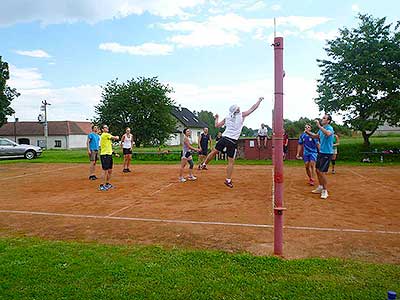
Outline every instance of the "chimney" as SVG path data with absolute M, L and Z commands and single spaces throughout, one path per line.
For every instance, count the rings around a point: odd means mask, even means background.
M 182 111 L 182 108 L 180 103 L 178 106 L 178 110 L 181 111 Z

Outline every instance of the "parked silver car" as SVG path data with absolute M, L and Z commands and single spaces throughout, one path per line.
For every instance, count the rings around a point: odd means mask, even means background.
M 18 144 L 6 138 L 0 137 L 0 158 L 19 157 L 24 157 L 29 160 L 37 157 L 41 155 L 43 150 L 39 147 L 31 145 Z

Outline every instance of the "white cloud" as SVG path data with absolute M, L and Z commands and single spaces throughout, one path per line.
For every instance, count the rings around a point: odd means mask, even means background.
M 244 9 L 247 11 L 259 11 L 265 9 L 267 6 L 265 2 L 263 1 L 258 1 L 256 2 L 250 6 Z
M 310 39 L 321 40 L 319 41 L 331 40 L 337 37 L 338 36 L 338 32 L 337 30 L 333 30 L 326 32 L 316 32 L 311 30 L 305 32 L 305 37 Z
M 20 68 L 10 65 L 10 73 L 11 77 L 8 83 L 11 87 L 17 88 L 17 90 L 21 95 L 13 101 L 11 106 L 16 112 L 16 116 L 22 121 L 29 121 L 36 120 L 40 110 L 41 101 L 45 99 L 52 104 L 49 108 L 49 120 L 83 120 L 90 118 L 94 115 L 94 107 L 99 101 L 101 97 L 101 90 L 100 86 L 94 85 L 82 85 L 77 87 L 59 88 L 51 88 L 50 83 L 42 79 L 42 75 L 37 68 Z
M 42 88 L 50 86 L 50 83 L 42 79 L 42 75 L 37 68 L 18 68 L 13 65 L 9 65 L 10 73 L 10 79 L 8 83 L 9 87 L 17 88 L 18 91 L 22 89 L 31 89 Z
M 51 56 L 46 52 L 43 50 L 39 49 L 37 50 L 25 51 L 21 50 L 17 50 L 15 51 L 16 53 L 24 56 L 28 56 L 38 58 L 50 58 Z
M 267 36 L 266 31 L 271 31 L 275 23 L 272 18 L 257 19 L 255 18 L 246 18 L 233 13 L 228 14 L 212 16 L 203 22 L 186 21 L 184 22 L 173 22 L 158 24 L 159 27 L 167 31 L 184 33 L 170 37 L 169 41 L 176 43 L 180 47 L 202 47 L 211 46 L 234 45 L 240 44 L 240 38 L 241 34 L 252 34 L 254 39 L 261 39 Z M 295 32 L 297 34 L 304 32 L 329 21 L 331 19 L 323 17 L 287 16 L 289 17 L 280 17 L 276 19 L 279 27 L 290 33 Z
M 116 53 L 126 53 L 132 55 L 150 56 L 151 55 L 168 55 L 172 53 L 174 46 L 172 45 L 165 44 L 149 43 L 145 43 L 141 45 L 135 46 L 125 46 L 118 43 L 103 43 L 99 45 L 99 49 L 110 51 Z
M 140 15 L 146 12 L 162 17 L 168 17 L 177 16 L 184 17 L 188 15 L 186 10 L 195 8 L 197 6 L 205 3 L 205 0 L 148 0 L 144 1 L 140 0 L 60 0 L 56 1 L 52 0 L 21 1 L 12 0 L 3 0 L 1 5 L 0 16 L 0 25 L 9 25 L 22 22 L 29 22 L 38 21 L 42 24 L 46 25 L 51 24 L 70 23 L 82 21 L 92 24 L 105 20 L 124 18 L 130 15 Z
M 275 4 L 271 6 L 271 8 L 273 11 L 277 11 L 281 10 L 281 6 L 277 4 Z
M 359 12 L 360 10 L 360 8 L 358 4 L 352 4 L 351 9 L 353 12 Z

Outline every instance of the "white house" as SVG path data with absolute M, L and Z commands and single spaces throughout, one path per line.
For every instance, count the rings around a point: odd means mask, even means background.
M 209 127 L 206 123 L 198 119 L 191 111 L 186 108 L 179 106 L 172 106 L 172 114 L 177 120 L 176 130 L 172 137 L 165 143 L 168 145 L 181 145 L 183 142 L 183 129 L 187 128 L 191 129 L 192 133 L 192 137 L 191 139 L 193 143 L 198 143 L 199 137 L 202 132 L 204 127 Z
M 48 121 L 48 149 L 64 149 L 85 148 L 86 146 L 87 135 L 91 132 L 91 122 L 63 121 Z M 45 147 L 44 125 L 38 122 L 26 122 L 22 121 L 20 122 L 9 122 L 3 125 L 0 129 L 0 136 L 8 138 L 15 141 L 20 144 L 28 144 Z

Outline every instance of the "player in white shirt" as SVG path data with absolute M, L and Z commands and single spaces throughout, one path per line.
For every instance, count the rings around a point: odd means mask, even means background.
M 264 98 L 260 97 L 258 101 L 247 111 L 241 112 L 239 107 L 237 105 L 233 105 L 229 108 L 229 112 L 228 116 L 221 121 L 219 121 L 219 116 L 215 114 L 215 127 L 219 128 L 225 125 L 226 128 L 222 135 L 222 137 L 217 143 L 215 147 L 208 155 L 206 159 L 202 164 L 202 168 L 205 168 L 208 162 L 212 160 L 216 154 L 222 151 L 226 147 L 226 153 L 228 157 L 227 177 L 224 183 L 229 187 L 233 189 L 233 184 L 231 179 L 233 171 L 234 161 L 236 156 L 237 148 L 237 142 L 240 136 L 243 126 L 244 119 L 258 108 L 260 104 Z
M 263 141 L 264 148 L 267 148 L 267 139 L 269 138 L 268 134 L 268 130 L 266 126 L 265 128 L 265 124 L 261 124 L 261 128 L 258 131 L 257 139 L 258 147 L 259 148 L 261 148 L 261 141 Z

